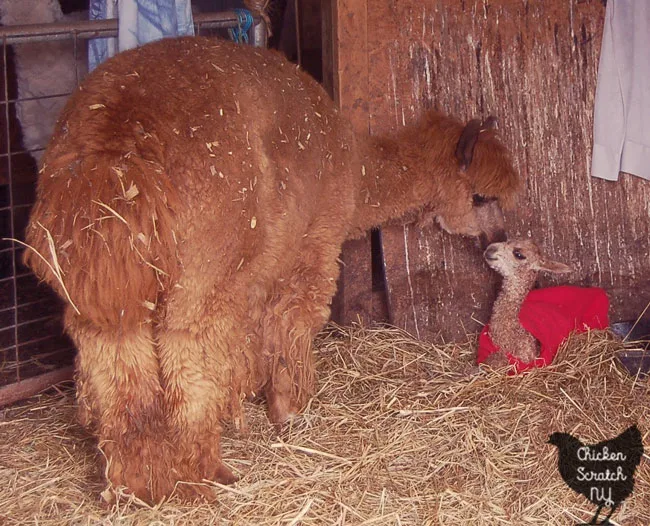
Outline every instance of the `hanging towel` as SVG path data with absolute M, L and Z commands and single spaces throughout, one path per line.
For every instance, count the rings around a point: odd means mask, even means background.
M 609 0 L 607 4 L 598 74 L 594 115 L 594 141 L 591 172 L 593 176 L 609 180 L 617 180 L 621 170 L 650 180 L 650 2 L 646 0 Z
M 101 38 L 90 40 L 89 45 L 89 70 L 93 70 L 100 63 L 118 52 L 133 48 L 146 43 L 168 37 L 187 35 L 194 35 L 194 28 L 190 0 L 91 0 L 89 16 L 91 20 L 118 18 L 118 38 Z
M 560 286 L 531 290 L 523 303 L 519 315 L 520 324 L 539 341 L 541 346 L 540 355 L 534 362 L 526 363 L 508 353 L 509 363 L 515 366 L 513 372 L 521 372 L 546 365 L 551 364 L 562 342 L 573 332 L 580 333 L 592 329 L 606 329 L 609 325 L 608 313 L 609 301 L 606 293 L 602 288 L 592 287 Z M 499 351 L 491 339 L 488 325 L 486 325 L 480 335 L 477 356 L 477 363 L 483 363 L 492 353 Z

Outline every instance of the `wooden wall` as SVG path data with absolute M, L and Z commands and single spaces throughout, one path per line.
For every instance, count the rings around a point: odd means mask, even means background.
M 600 0 L 325 0 L 324 19 L 330 23 L 331 40 L 324 63 L 332 68 L 332 92 L 360 131 L 380 134 L 414 122 L 429 108 L 435 107 L 464 119 L 497 114 L 503 139 L 509 145 L 525 186 L 517 207 L 506 215 L 511 236 L 532 236 L 556 259 L 574 266 L 575 272 L 562 279 L 575 284 L 601 286 L 610 293 L 612 320 L 635 318 L 650 302 L 650 182 L 624 174 L 617 183 L 594 179 L 589 176 L 592 134 L 592 112 L 605 8 Z M 480 252 L 472 241 L 446 235 L 435 227 L 422 231 L 408 225 L 382 229 L 384 257 L 391 321 L 423 339 L 456 339 L 479 329 L 488 317 L 498 281 L 482 262 Z M 369 243 L 362 242 L 346 249 L 343 290 L 349 292 L 343 304 L 372 313 L 368 300 Z M 555 282 L 545 277 L 539 283 L 545 287 Z

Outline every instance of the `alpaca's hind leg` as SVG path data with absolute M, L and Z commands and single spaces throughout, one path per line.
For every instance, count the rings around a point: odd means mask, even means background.
M 151 325 L 145 323 L 136 327 L 111 326 L 101 327 L 77 315 L 70 309 L 66 315 L 66 329 L 78 348 L 76 363 L 77 394 L 80 422 L 99 437 L 99 446 L 105 456 L 107 477 L 114 487 L 124 486 L 139 498 L 150 502 L 156 501 L 169 494 L 173 488 L 168 473 L 169 451 L 161 408 L 162 401 L 158 362 L 152 340 Z
M 230 301 L 223 309 L 215 308 L 197 317 L 195 322 L 187 322 L 181 312 L 174 309 L 180 302 L 172 301 L 170 310 L 158 335 L 167 416 L 173 439 L 178 448 L 178 458 L 174 463 L 180 479 L 189 482 L 200 482 L 205 479 L 225 484 L 233 483 L 238 479 L 222 461 L 221 448 L 222 422 L 241 423 L 243 418 L 241 405 L 249 376 L 245 332 L 242 326 L 243 317 L 236 317 L 237 310 Z M 182 295 L 184 291 L 178 290 L 176 295 Z
M 336 281 L 339 271 L 336 259 L 337 255 L 327 244 L 307 238 L 301 249 L 301 256 L 291 273 L 274 292 L 268 303 L 263 321 L 263 349 L 269 363 L 270 378 L 265 387 L 270 421 L 281 424 L 302 409 L 314 392 L 315 376 L 312 348 L 313 338 L 329 319 L 331 299 L 336 291 Z

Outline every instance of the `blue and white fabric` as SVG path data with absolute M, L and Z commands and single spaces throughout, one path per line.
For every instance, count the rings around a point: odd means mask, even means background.
M 146 43 L 168 37 L 188 35 L 194 35 L 194 28 L 190 0 L 91 0 L 89 16 L 91 20 L 118 18 L 118 38 L 98 38 L 89 41 L 89 70 L 93 69 L 100 63 L 118 52 L 133 48 Z

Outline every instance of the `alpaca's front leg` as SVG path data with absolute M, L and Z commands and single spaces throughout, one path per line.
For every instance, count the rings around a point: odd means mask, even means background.
M 264 321 L 264 353 L 269 365 L 269 379 L 264 388 L 270 422 L 281 424 L 297 414 L 305 405 L 314 392 L 315 380 L 315 372 L 312 353 L 312 341 L 314 336 L 326 321 L 328 313 L 324 312 L 317 316 L 307 310 L 314 305 L 301 304 L 297 301 L 290 301 L 285 302 L 280 300 L 274 305 L 284 311 L 285 315 L 272 315 Z
M 513 355 L 524 363 L 532 363 L 539 357 L 540 349 L 539 343 L 537 341 L 531 334 L 522 329 L 520 332 L 520 337 L 518 340 L 519 343 L 517 347 L 513 347 Z
M 336 245 L 329 245 L 317 239 L 307 238 L 300 251 L 301 257 L 287 278 L 278 284 L 269 300 L 263 322 L 263 352 L 269 363 L 270 377 L 265 388 L 270 420 L 275 423 L 282 423 L 302 409 L 314 393 L 315 383 L 315 373 L 312 349 L 313 338 L 329 319 L 331 300 L 336 290 L 338 271 Z

